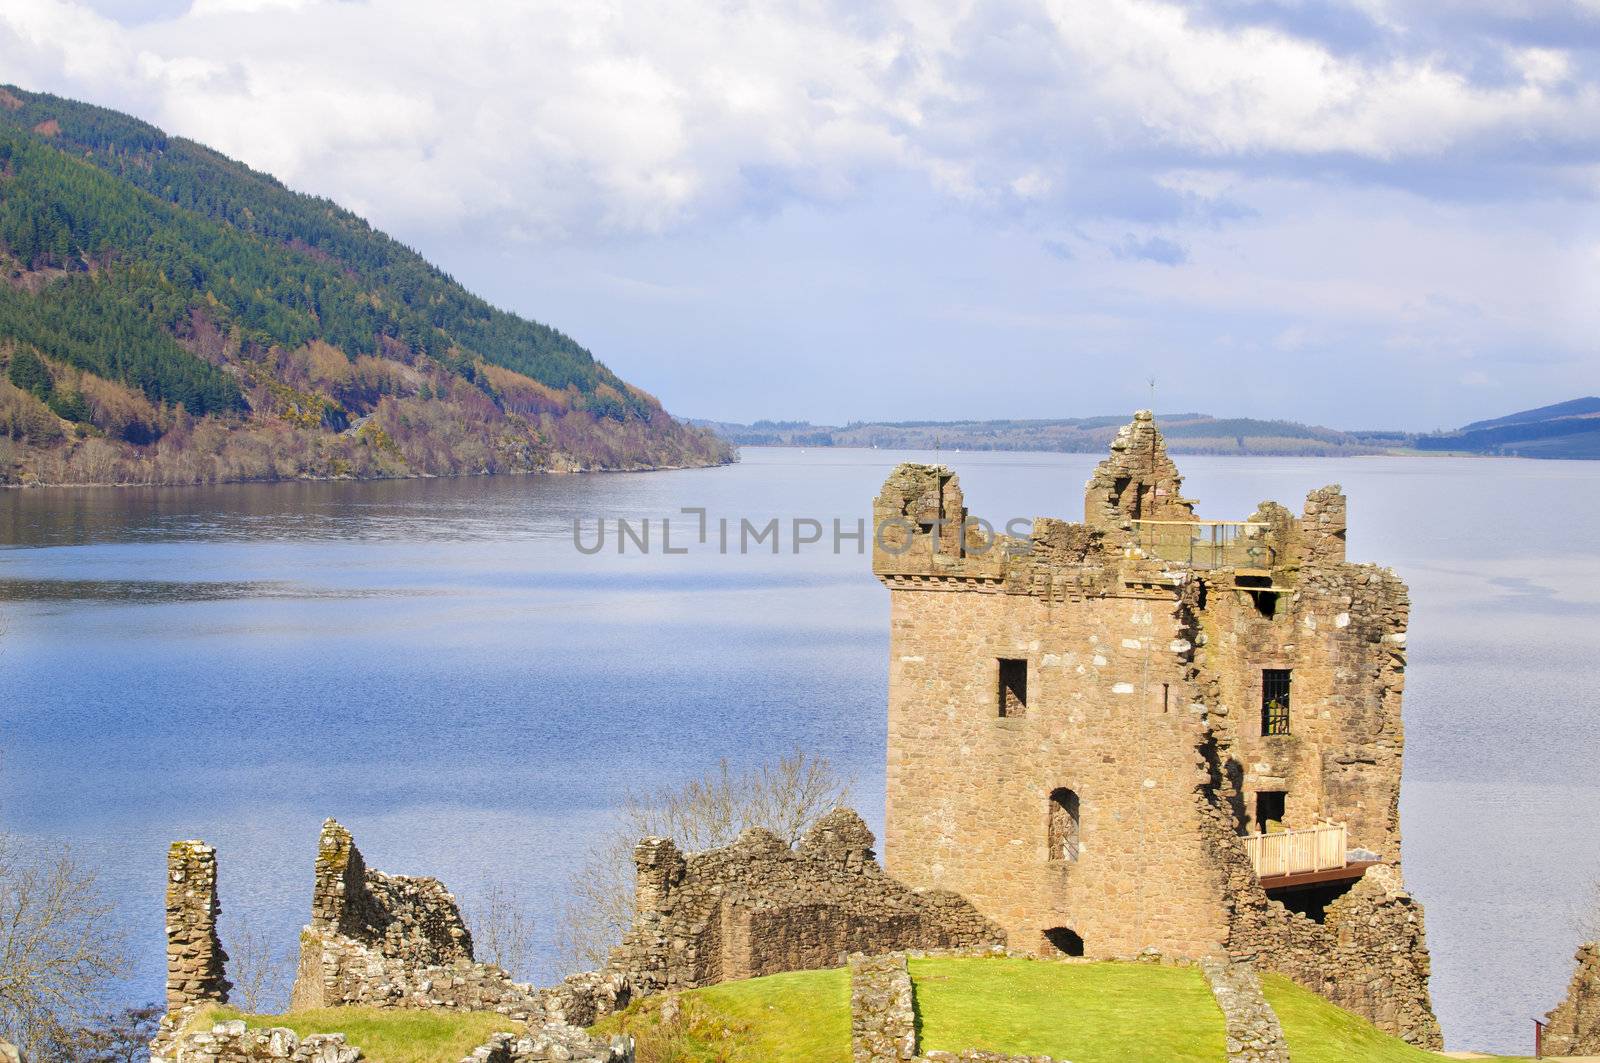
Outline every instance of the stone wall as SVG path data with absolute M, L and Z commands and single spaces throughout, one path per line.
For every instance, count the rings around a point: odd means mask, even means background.
M 1005 930 L 1012 947 L 1117 959 L 1148 951 L 1194 959 L 1223 952 L 1268 957 L 1293 978 L 1422 1046 L 1436 1044 L 1420 909 L 1399 885 L 1403 683 L 1409 599 L 1393 572 L 1346 561 L 1347 506 L 1337 485 L 1311 491 L 1301 515 L 1264 501 L 1221 549 L 1210 550 L 1207 525 L 1190 525 L 1195 512 L 1151 416 L 1142 412 L 1122 432 L 1086 487 L 1084 524 L 1038 517 L 1028 538 L 990 540 L 971 522 L 957 478 L 945 467 L 903 464 L 891 474 L 875 502 L 874 572 L 891 592 L 885 867 L 911 886 L 956 890 Z M 1263 894 L 1239 840 L 1282 793 L 1286 828 L 1342 821 L 1352 848 L 1369 850 L 1392 871 L 1372 872 L 1319 922 L 1290 912 Z M 1289 734 L 1263 734 L 1264 682 L 1268 668 L 1292 673 Z M 1000 675 L 1025 673 L 1025 705 Z
M 917 1053 L 917 1035 L 912 982 L 904 952 L 872 957 L 857 955 L 850 957 L 852 1063 L 898 1063 L 912 1059 Z
M 364 1058 L 358 1047 L 347 1044 L 345 1034 L 317 1034 L 301 1038 L 288 1028 L 248 1029 L 242 1020 L 214 1024 L 207 1030 L 184 1031 L 177 1039 L 169 1055 L 159 1058 L 158 1063 L 356 1063 Z M 508 1033 L 495 1034 L 460 1063 L 542 1063 L 559 1060 L 580 1063 L 635 1063 L 632 1040 L 620 1037 L 605 1043 L 591 1038 L 581 1030 L 559 1024 L 520 1034 Z
M 180 1034 L 168 1053 L 153 1056 L 153 1063 L 355 1063 L 363 1058 L 360 1050 L 347 1044 L 343 1034 L 310 1035 L 302 1039 L 288 1028 L 248 1029 L 243 1021 L 235 1020 L 214 1025 L 208 1030 L 186 1031 Z
M 1258 979 L 1250 965 L 1213 957 L 1201 961 L 1201 967 L 1225 1020 L 1227 1063 L 1289 1063 L 1289 1053 L 1281 1026 L 1272 1008 L 1265 999 Z
M 1588 943 L 1581 946 L 1575 956 L 1576 968 L 1566 996 L 1560 1004 L 1547 1015 L 1548 1026 L 1543 1041 L 1545 1055 L 1554 1056 L 1600 1055 L 1600 943 Z
M 1204 828 L 1205 845 L 1221 875 L 1221 892 L 1229 911 L 1226 951 L 1233 959 L 1284 975 L 1329 1000 L 1368 1019 L 1379 1028 L 1425 1050 L 1441 1050 L 1442 1032 L 1431 1007 L 1427 984 L 1432 965 L 1426 945 L 1422 910 L 1404 887 L 1398 869 L 1386 864 L 1369 867 L 1349 891 L 1326 906 L 1320 923 L 1267 897 L 1238 842 L 1229 806 L 1231 790 L 1211 748 L 1214 784 L 1202 796 L 1211 811 Z
M 197 1008 L 227 1002 L 231 987 L 225 972 L 228 957 L 221 944 L 217 925 L 221 910 L 215 849 L 198 840 L 174 841 L 168 850 L 165 907 L 165 929 L 167 940 L 167 1007 L 151 1046 L 153 1059 L 167 1059 L 174 1049 L 174 1040 Z
M 685 856 L 669 840 L 645 839 L 634 850 L 638 876 L 636 921 L 610 959 L 607 973 L 619 975 L 637 996 L 787 971 L 841 966 L 849 953 L 998 943 L 1005 934 L 960 897 L 941 890 L 915 891 L 885 874 L 874 859 L 872 834 L 855 812 L 841 809 L 828 814 L 793 848 L 763 828 L 748 829 L 730 846 Z
M 199 1002 L 226 1003 L 231 986 L 225 975 L 226 957 L 216 927 L 221 910 L 218 888 L 215 850 L 201 841 L 176 841 L 169 847 L 166 898 L 167 975 L 166 1001 L 169 1012 L 177 1012 Z
M 472 941 L 453 896 L 434 878 L 385 875 L 367 867 L 348 830 L 330 818 L 321 829 L 315 866 L 311 923 L 302 930 L 300 960 L 291 997 L 291 1010 L 358 1005 L 387 1008 L 436 1008 L 499 1011 L 517 1019 L 537 1019 L 544 1014 L 540 992 L 514 980 L 502 968 L 473 961 Z
M 580 1029 L 554 1023 L 536 1031 L 523 1034 L 495 1034 L 460 1063 L 543 1063 L 557 1060 L 585 1063 L 634 1063 L 635 1055 L 632 1039 L 620 1037 L 604 1042 L 591 1038 Z
M 1055 1063 L 1050 1056 L 1016 1056 L 973 1049 L 958 1052 L 934 1051 L 919 1055 L 919 1034 L 914 985 L 909 974 L 907 953 L 899 952 L 876 956 L 853 955 L 848 959 L 851 984 L 852 1063 Z M 1009 950 L 995 947 L 981 949 L 937 950 L 943 954 L 979 956 L 1007 955 Z

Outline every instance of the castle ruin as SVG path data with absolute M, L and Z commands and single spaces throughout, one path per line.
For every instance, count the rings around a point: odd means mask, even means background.
M 875 500 L 873 570 L 890 592 L 891 622 L 885 864 L 909 886 L 955 889 L 1005 930 L 1012 948 L 1107 959 L 1153 953 L 1191 959 L 1227 953 L 1286 975 L 1419 1046 L 1438 1048 L 1441 1035 L 1429 1001 L 1421 910 L 1401 884 L 1399 812 L 1407 591 L 1392 571 L 1345 560 L 1346 500 L 1336 485 L 1312 491 L 1300 516 L 1267 501 L 1243 522 L 1199 520 L 1150 413 L 1141 411 L 1117 437 L 1087 486 L 1083 522 L 1038 517 L 1026 539 L 997 535 L 968 515 L 956 475 L 941 465 L 901 464 Z

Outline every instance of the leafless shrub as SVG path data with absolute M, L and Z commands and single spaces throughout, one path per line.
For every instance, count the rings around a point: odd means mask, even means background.
M 110 981 L 122 973 L 126 964 L 123 937 L 113 924 L 113 907 L 102 898 L 93 870 L 85 867 L 64 847 L 49 855 L 10 836 L 0 835 L 0 1034 L 28 1052 L 71 1035 L 71 1029 L 87 1020 Z
M 531 978 L 527 969 L 533 953 L 534 922 L 521 895 L 515 888 L 493 880 L 484 886 L 476 902 L 469 907 L 466 916 L 472 935 L 476 959 L 495 964 L 516 978 Z
M 293 946 L 280 942 L 276 943 L 249 922 L 242 922 L 229 937 L 226 948 L 228 959 L 226 974 L 233 987 L 230 1001 L 249 1014 L 275 1014 L 285 1009 L 296 958 Z
M 557 944 L 559 959 L 567 972 L 601 967 L 632 922 L 635 909 L 633 847 L 642 836 L 670 837 L 685 851 L 699 851 L 729 844 L 747 827 L 763 826 L 792 845 L 823 815 L 849 801 L 851 783 L 825 758 L 798 752 L 746 769 L 735 769 L 725 760 L 706 775 L 681 786 L 627 797 L 613 828 L 596 841 L 571 883 L 569 897 L 559 913 Z
M 165 1011 L 165 1005 L 154 1004 L 99 1014 L 87 1022 L 55 1034 L 30 1058 L 37 1063 L 146 1063 L 150 1057 L 150 1043 L 158 1031 L 160 1020 Z

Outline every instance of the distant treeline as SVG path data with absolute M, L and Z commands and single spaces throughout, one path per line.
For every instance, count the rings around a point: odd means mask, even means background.
M 1475 423 L 1453 432 L 1420 434 L 1394 430 L 1344 431 L 1288 421 L 1214 417 L 1203 413 L 1158 414 L 1157 419 L 1171 450 L 1177 453 L 1324 456 L 1428 452 L 1560 458 L 1600 458 L 1600 398 L 1584 398 Z M 1103 450 L 1128 418 L 1122 415 L 1083 418 L 967 421 L 853 422 L 839 427 L 799 421 L 758 421 L 751 424 L 699 421 L 736 445 L 824 447 L 837 446 L 907 449 L 1027 450 L 1093 453 Z

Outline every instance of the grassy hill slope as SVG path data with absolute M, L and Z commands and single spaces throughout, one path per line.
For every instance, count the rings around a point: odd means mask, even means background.
M 1035 961 L 1010 958 L 927 958 L 911 961 L 921 1051 L 978 1048 L 1009 1054 L 1046 1054 L 1075 1063 L 1224 1063 L 1226 1051 L 1223 1019 L 1198 969 L 1142 964 Z M 664 996 L 650 997 L 603 1021 L 592 1032 L 608 1036 L 622 1031 L 637 1038 L 639 1063 L 850 1063 L 850 984 L 845 969 L 792 972 L 679 993 L 676 1016 L 663 1019 Z M 241 1016 L 253 1027 L 289 1026 L 299 1034 L 341 1032 L 374 1063 L 453 1063 L 492 1032 L 516 1028 L 505 1016 L 348 1008 L 270 1016 L 247 1016 L 219 1007 L 195 1019 L 198 1026 Z M 1441 1063 L 1446 1057 L 1414 1048 L 1280 976 L 1266 975 L 1262 986 L 1284 1029 L 1292 1063 Z M 1478 1057 L 1512 1063 L 1515 1057 Z
M 0 86 L 0 479 L 63 482 L 122 480 L 159 482 L 338 475 L 391 475 L 708 464 L 730 459 L 728 445 L 669 417 L 653 397 L 623 381 L 565 333 L 489 306 L 417 254 L 329 201 L 292 192 L 269 176 L 126 115 L 74 101 Z
M 1011 1054 L 1043 1054 L 1077 1063 L 1221 1063 L 1226 1058 L 1223 1019 L 1198 969 L 1123 963 L 1071 963 L 1009 959 L 930 958 L 911 962 L 922 1050 L 980 1048 Z M 793 973 L 724 984 L 681 994 L 679 1018 L 663 1024 L 660 998 L 646 998 L 596 1028 L 607 1033 L 628 1031 L 640 1041 L 640 1063 L 670 1059 L 682 1063 L 846 1063 L 850 1059 L 848 972 L 832 970 Z M 1263 985 L 1284 1029 L 1294 1063 L 1440 1063 L 1445 1057 L 1412 1047 L 1282 977 L 1268 976 Z

